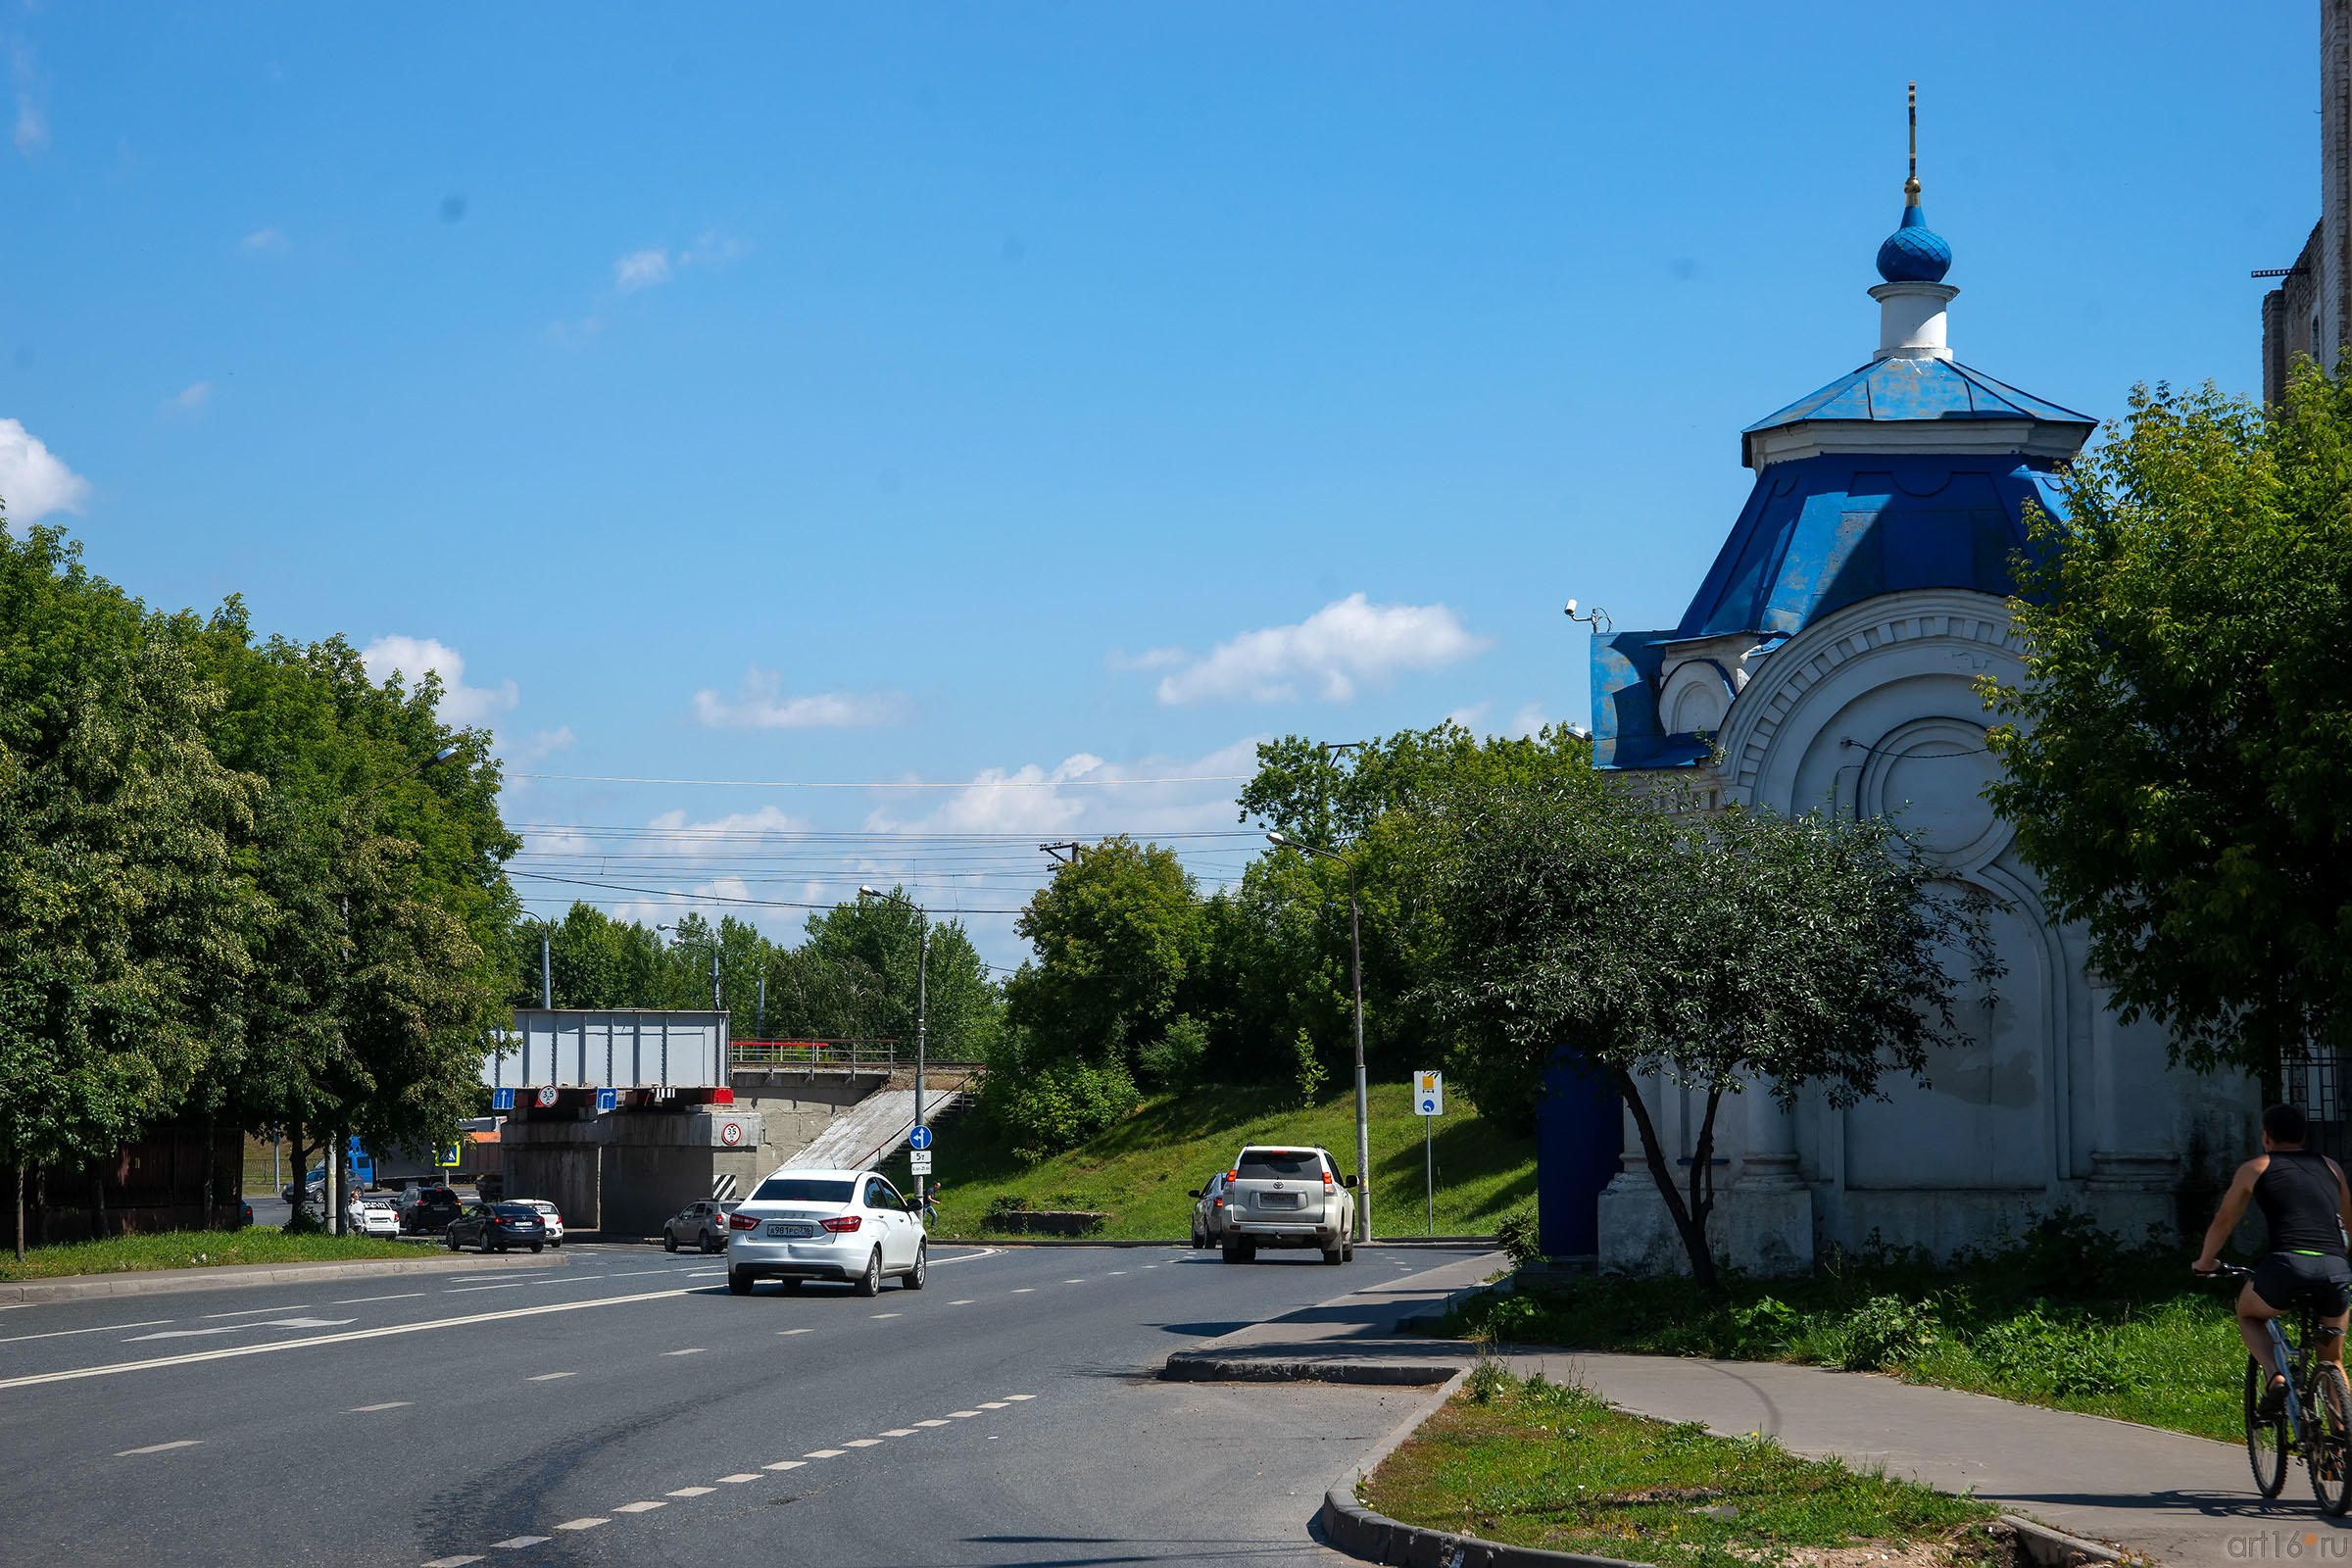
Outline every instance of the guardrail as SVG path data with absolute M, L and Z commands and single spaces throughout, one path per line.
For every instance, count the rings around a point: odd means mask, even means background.
M 901 1063 L 901 1043 L 895 1039 L 800 1042 L 733 1042 L 730 1047 L 731 1066 L 824 1067 L 893 1069 Z M 911 1064 L 911 1050 L 904 1057 Z

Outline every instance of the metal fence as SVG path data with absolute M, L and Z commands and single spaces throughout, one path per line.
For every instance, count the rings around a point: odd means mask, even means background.
M 731 1064 L 737 1067 L 755 1066 L 866 1068 L 887 1070 L 901 1063 L 901 1042 L 895 1039 L 785 1042 L 734 1041 L 730 1047 Z M 910 1064 L 913 1056 L 909 1047 L 905 1059 Z

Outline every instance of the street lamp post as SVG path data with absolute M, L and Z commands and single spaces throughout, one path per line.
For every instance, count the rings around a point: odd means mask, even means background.
M 859 886 L 859 898 L 872 898 L 898 903 L 915 912 L 918 918 L 918 989 L 915 1077 L 914 1126 L 925 1127 L 925 1076 L 927 1042 L 927 962 L 929 946 L 927 911 L 898 890 L 887 893 L 869 886 Z M 923 1177 L 912 1177 L 917 1204 L 921 1202 L 927 1183 Z
M 1354 1013 L 1354 1080 L 1356 1122 L 1356 1167 L 1357 1171 L 1356 1241 L 1367 1242 L 1371 1239 L 1371 1187 L 1369 1176 L 1368 1093 L 1364 1049 L 1364 1033 L 1360 953 L 1360 906 L 1352 858 L 1271 830 L 1266 837 L 1277 847 L 1293 849 L 1342 863 L 1348 876 L 1350 918 L 1351 972 Z

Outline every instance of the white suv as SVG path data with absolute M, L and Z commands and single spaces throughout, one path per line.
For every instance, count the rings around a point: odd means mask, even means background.
M 786 1169 L 774 1171 L 727 1218 L 728 1285 L 733 1295 L 749 1295 L 757 1279 L 777 1279 L 790 1291 L 810 1279 L 851 1282 L 859 1296 L 873 1297 L 885 1276 L 896 1276 L 906 1290 L 921 1290 L 927 1276 L 927 1241 L 920 1216 L 884 1177 L 869 1171 Z
M 1318 1250 L 1325 1263 L 1337 1265 L 1352 1259 L 1356 1177 L 1341 1178 L 1329 1151 L 1312 1147 L 1248 1146 L 1238 1154 L 1224 1190 L 1223 1261 L 1230 1263 L 1250 1261 L 1260 1247 Z

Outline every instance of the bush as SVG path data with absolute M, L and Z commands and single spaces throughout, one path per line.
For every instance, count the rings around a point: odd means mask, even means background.
M 1517 1205 L 1505 1213 L 1495 1226 L 1496 1243 L 1511 1258 L 1515 1265 L 1522 1267 L 1544 1260 L 1540 1246 L 1539 1216 L 1536 1203 L 1531 1200 Z
M 1843 1324 L 1844 1348 L 1838 1363 L 1848 1371 L 1887 1370 L 1915 1357 L 1936 1341 L 1937 1316 L 1934 1304 L 1890 1296 L 1873 1297 Z
M 1144 1086 L 1162 1091 L 1184 1089 L 1196 1083 L 1209 1043 L 1206 1027 L 1189 1015 L 1179 1015 L 1168 1024 L 1158 1039 L 1143 1047 L 1137 1054 L 1137 1072 Z
M 1126 1117 L 1141 1101 L 1136 1084 L 1123 1065 L 1113 1060 L 1098 1065 L 1074 1058 L 1063 1058 L 1027 1071 L 991 1071 L 984 1090 L 984 1104 L 1004 1132 L 1015 1156 L 1032 1164 L 1089 1140 Z

